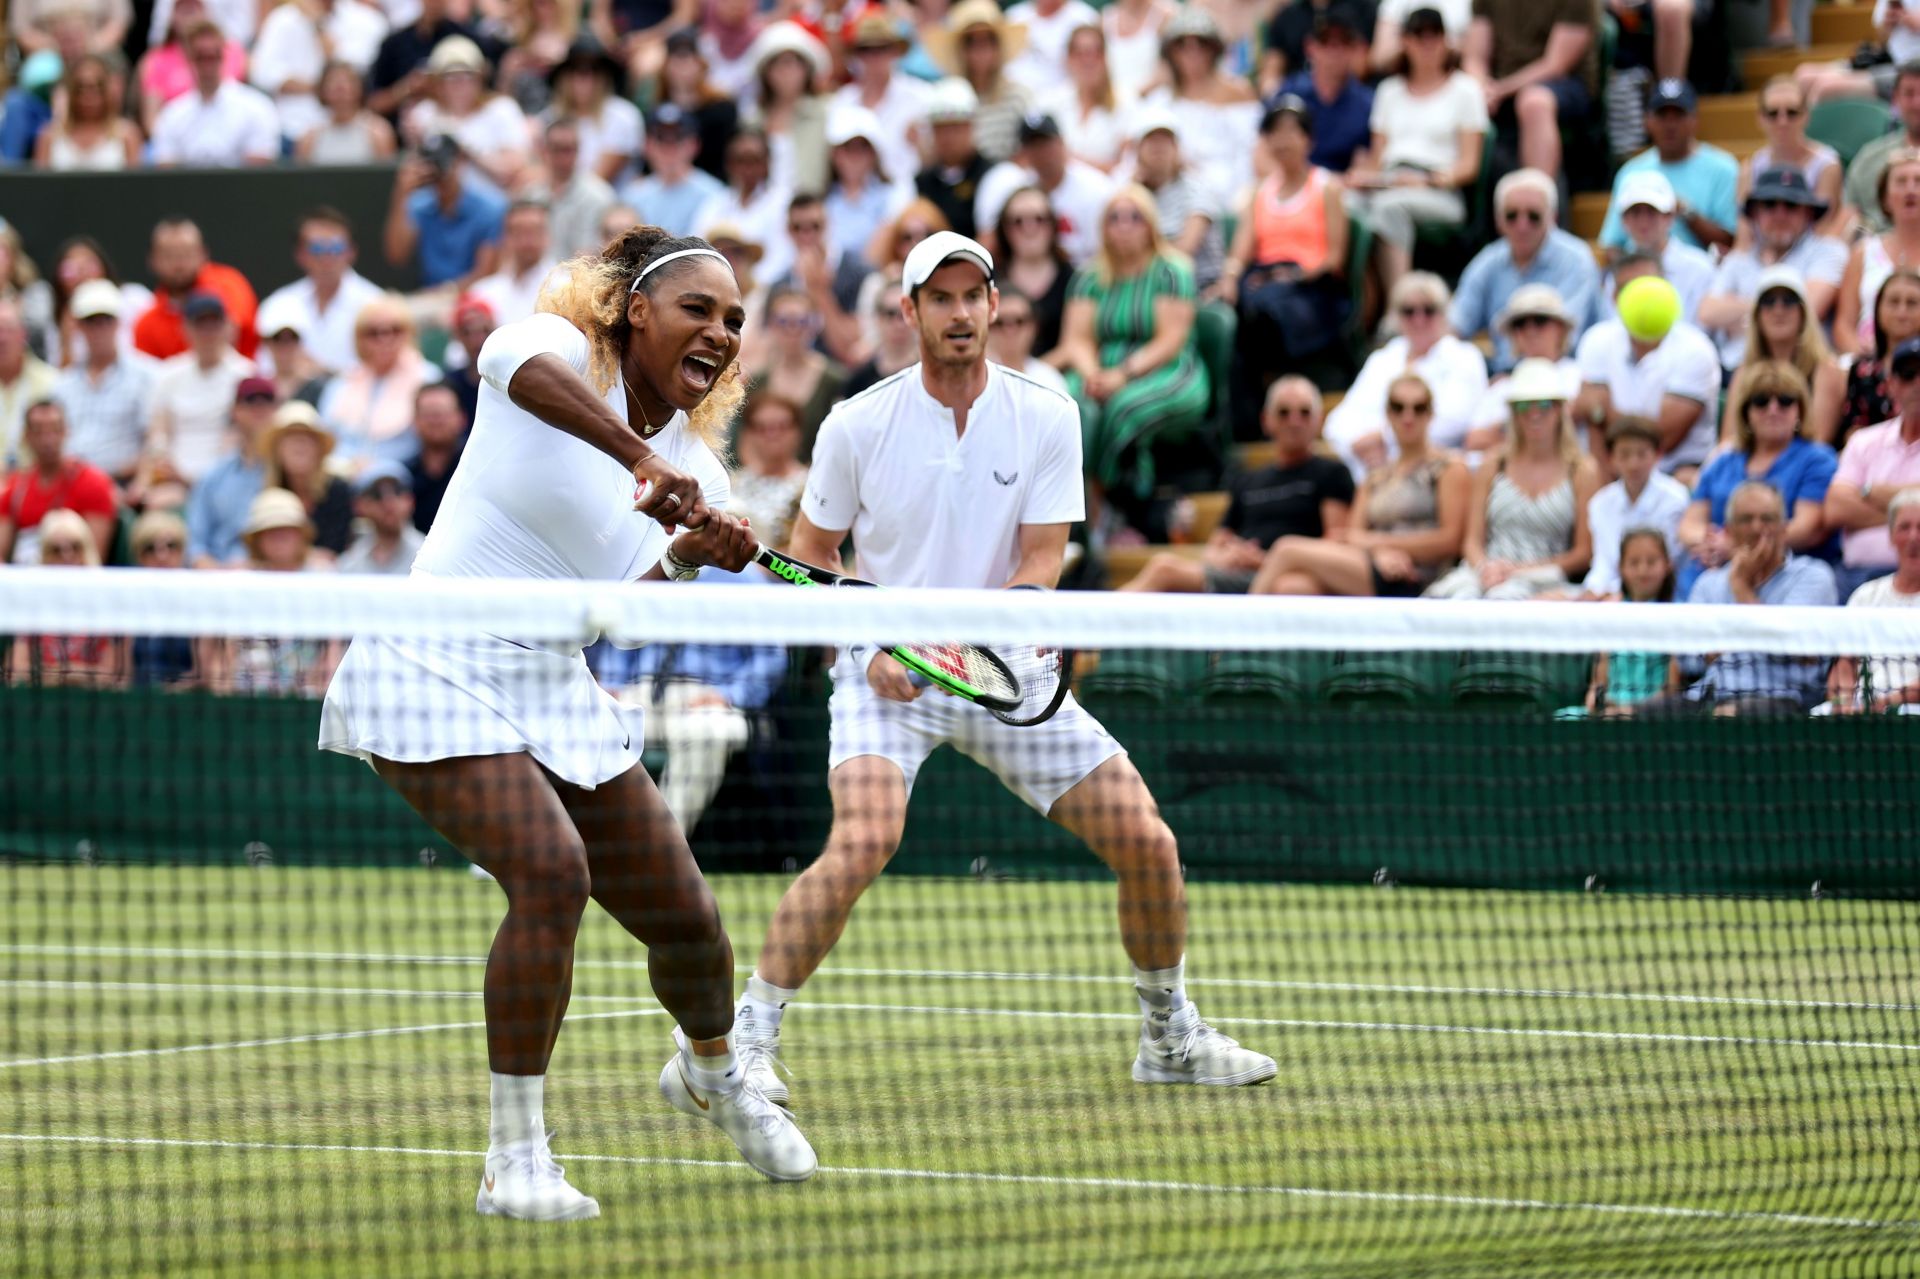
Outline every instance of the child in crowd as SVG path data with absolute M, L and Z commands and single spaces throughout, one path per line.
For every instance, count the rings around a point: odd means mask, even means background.
M 1678 670 L 1669 655 L 1644 652 L 1600 653 L 1595 660 L 1585 706 L 1562 709 L 1557 717 L 1566 719 L 1624 715 L 1630 706 L 1678 686 Z M 1633 527 L 1620 538 L 1618 561 L 1621 599 L 1626 602 L 1669 603 L 1674 600 L 1676 581 L 1675 568 L 1665 532 L 1657 528 Z

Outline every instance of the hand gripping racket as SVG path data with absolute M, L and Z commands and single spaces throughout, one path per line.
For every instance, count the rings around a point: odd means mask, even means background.
M 929 684 L 982 707 L 1007 724 L 1019 726 L 1037 725 L 1052 717 L 1063 702 L 1070 685 L 1072 657 L 1068 650 L 1025 645 L 1003 646 L 997 649 L 962 642 L 905 644 L 885 647 L 884 652 L 907 668 L 915 682 Z M 872 587 L 876 584 L 788 557 L 762 546 L 754 561 L 783 581 L 798 585 Z

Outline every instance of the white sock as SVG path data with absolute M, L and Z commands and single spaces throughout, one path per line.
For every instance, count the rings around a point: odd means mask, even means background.
M 491 1114 L 489 1153 L 496 1153 L 511 1145 L 531 1140 L 535 1130 L 543 1127 L 544 1075 L 520 1076 L 490 1072 Z
M 696 1054 L 689 1048 L 685 1055 L 690 1081 L 702 1089 L 717 1092 L 730 1092 L 739 1087 L 744 1080 L 729 1042 L 726 1052 L 715 1057 Z
M 1134 970 L 1135 987 L 1143 1015 L 1169 1017 L 1189 1005 L 1184 986 L 1184 956 L 1175 966 L 1160 970 Z
M 747 1014 L 757 1032 L 778 1033 L 786 1005 L 797 996 L 797 990 L 775 986 L 763 979 L 756 971 L 750 977 L 746 987 L 745 1000 Z

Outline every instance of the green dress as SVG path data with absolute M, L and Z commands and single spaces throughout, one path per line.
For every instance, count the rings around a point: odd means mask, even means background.
M 1068 375 L 1069 390 L 1078 403 L 1083 433 L 1084 465 L 1088 476 L 1111 490 L 1125 480 L 1143 497 L 1153 491 L 1154 471 L 1150 445 L 1157 439 L 1181 437 L 1203 422 L 1212 400 L 1207 371 L 1198 359 L 1192 333 L 1177 357 L 1140 378 L 1131 380 L 1103 404 L 1087 396 L 1077 373 Z M 1103 284 L 1090 266 L 1077 271 L 1069 290 L 1069 299 L 1089 298 L 1095 307 L 1094 334 L 1101 368 L 1115 368 L 1154 336 L 1154 303 L 1165 295 L 1193 303 L 1197 295 L 1191 270 L 1181 260 L 1157 257 L 1142 273 Z M 1130 475 L 1122 468 L 1130 449 L 1132 454 Z

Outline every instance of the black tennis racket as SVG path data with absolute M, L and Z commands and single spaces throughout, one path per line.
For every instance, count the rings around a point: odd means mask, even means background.
M 1018 726 L 1036 725 L 1052 717 L 1063 702 L 1071 680 L 1072 656 L 1066 649 L 1026 645 L 989 647 L 961 642 L 891 645 L 883 651 L 908 669 L 910 676 L 982 707 L 1006 723 Z M 788 557 L 763 546 L 754 561 L 781 580 L 797 585 L 871 587 L 877 584 Z

